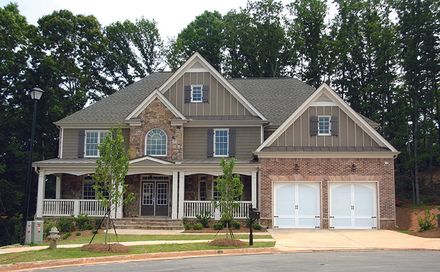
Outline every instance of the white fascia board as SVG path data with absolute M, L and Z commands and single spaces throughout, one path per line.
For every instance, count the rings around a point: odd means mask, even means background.
M 253 152 L 260 158 L 395 158 L 400 152 L 390 152 L 392 151 L 386 152 L 283 152 L 270 151 L 266 152 Z
M 157 98 L 177 117 L 181 118 L 182 120 L 186 120 L 185 116 L 172 105 L 170 101 L 163 96 L 163 94 L 161 93 L 156 89 L 139 105 L 138 106 L 134 111 L 129 114 L 126 118 L 127 121 L 131 119 L 131 118 L 135 118 L 153 101 Z
M 198 61 L 202 63 L 216 80 L 223 84 L 230 93 L 249 111 L 259 117 L 263 120 L 267 121 L 267 119 L 246 99 L 242 96 L 240 92 L 236 89 L 208 62 L 196 51 L 189 59 L 158 89 L 160 93 L 165 93 L 169 87 L 173 84 L 186 72 L 190 70 L 189 68 L 194 62 Z
M 274 142 L 289 126 L 293 124 L 295 120 L 305 112 L 322 93 L 325 93 L 330 96 L 337 105 L 341 109 L 347 114 L 359 125 L 366 131 L 368 135 L 374 139 L 374 140 L 383 144 L 393 152 L 398 154 L 398 151 L 385 139 L 372 127 L 341 98 L 328 85 L 324 83 L 282 124 L 263 144 L 259 146 L 255 152 L 260 152 L 263 148 L 268 146 Z
M 145 160 L 149 160 L 155 162 L 163 164 L 173 164 L 173 163 L 156 158 L 148 156 L 145 156 L 143 157 L 129 161 L 129 164 L 131 164 L 143 161 Z

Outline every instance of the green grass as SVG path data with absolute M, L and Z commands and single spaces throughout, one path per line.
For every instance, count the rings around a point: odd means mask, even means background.
M 0 264 L 10 264 L 22 262 L 28 262 L 49 260 L 93 257 L 117 255 L 127 255 L 127 253 L 120 254 L 108 252 L 102 253 L 83 251 L 79 248 L 60 249 L 53 250 L 47 249 L 44 250 L 4 254 L 0 255 Z M 131 246 L 128 254 L 143 254 L 147 253 L 170 252 L 192 251 L 196 250 L 229 249 L 235 247 L 227 247 L 211 246 L 206 243 L 191 243 L 189 244 L 171 244 L 153 245 Z M 273 247 L 276 242 L 255 242 L 253 246 L 247 248 Z
M 215 234 L 209 235 L 199 235 L 196 234 L 192 235 L 118 235 L 118 242 L 143 241 L 153 241 L 186 240 L 211 240 L 215 238 Z M 84 234 L 84 233 L 80 236 L 76 236 L 74 232 L 73 232 L 69 239 L 59 241 L 59 244 L 85 244 L 89 242 L 92 236 L 91 234 Z M 98 233 L 95 237 L 93 243 L 104 243 L 104 233 Z M 272 239 L 271 235 L 254 235 L 254 239 Z M 249 236 L 246 234 L 235 234 L 236 239 L 247 239 Z M 113 234 L 109 234 L 109 242 L 117 242 L 116 236 Z M 224 234 L 218 234 L 216 238 L 224 236 Z

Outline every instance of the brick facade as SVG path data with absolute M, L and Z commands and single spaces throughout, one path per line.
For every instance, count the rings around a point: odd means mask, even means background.
M 171 120 L 176 118 L 172 112 L 158 99 L 155 99 L 139 116 L 141 122 L 141 126 L 130 126 L 129 153 L 130 160 L 144 156 L 145 144 L 145 136 L 151 129 L 158 128 L 163 130 L 166 132 L 168 141 L 167 146 L 167 156 L 161 158 L 176 161 L 181 161 L 183 158 L 183 128 L 180 126 L 171 126 Z
M 349 181 L 353 182 L 360 181 L 371 181 L 378 182 L 378 199 L 379 227 L 383 229 L 391 229 L 395 227 L 395 197 L 394 174 L 394 161 L 392 158 L 382 159 L 377 158 L 341 159 L 325 158 L 327 159 L 303 158 L 261 158 L 260 181 L 260 206 L 262 223 L 272 227 L 272 212 L 273 202 L 272 193 L 274 181 L 312 181 L 321 183 L 322 207 L 321 216 L 322 214 L 321 228 L 328 228 L 328 183 L 334 181 Z M 354 163 L 355 169 L 351 168 Z

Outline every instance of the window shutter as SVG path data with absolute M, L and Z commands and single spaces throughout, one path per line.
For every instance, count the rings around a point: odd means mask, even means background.
M 229 131 L 229 157 L 235 157 L 236 155 L 236 128 L 230 128 Z
M 189 85 L 185 85 L 184 88 L 184 102 L 186 103 L 190 103 L 191 99 L 191 86 Z
M 209 86 L 207 85 L 203 85 L 203 103 L 209 103 Z
M 311 116 L 310 119 L 310 135 L 313 136 L 317 136 L 318 132 L 318 117 L 316 116 Z
M 213 153 L 213 143 L 214 133 L 212 128 L 209 128 L 207 134 L 207 156 L 208 158 L 212 158 L 214 154 Z
M 84 158 L 85 144 L 85 130 L 79 130 L 78 135 L 78 158 Z
M 332 116 L 331 119 L 331 135 L 334 136 L 338 136 L 339 130 L 338 117 L 336 116 Z

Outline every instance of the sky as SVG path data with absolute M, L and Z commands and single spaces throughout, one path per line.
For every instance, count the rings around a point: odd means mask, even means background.
M 56 10 L 67 9 L 71 11 L 75 14 L 94 15 L 98 20 L 104 26 L 116 21 L 122 21 L 127 19 L 133 21 L 138 18 L 154 19 L 157 23 L 161 35 L 164 40 L 175 36 L 198 15 L 207 10 L 212 11 L 216 10 L 223 14 L 227 13 L 230 9 L 238 9 L 246 6 L 247 0 L 147 0 L 0 0 L 0 6 L 4 6 L 9 3 L 14 2 L 18 4 L 21 14 L 25 16 L 30 24 L 36 24 L 39 18 Z M 282 2 L 291 2 L 286 0 L 282 0 Z

